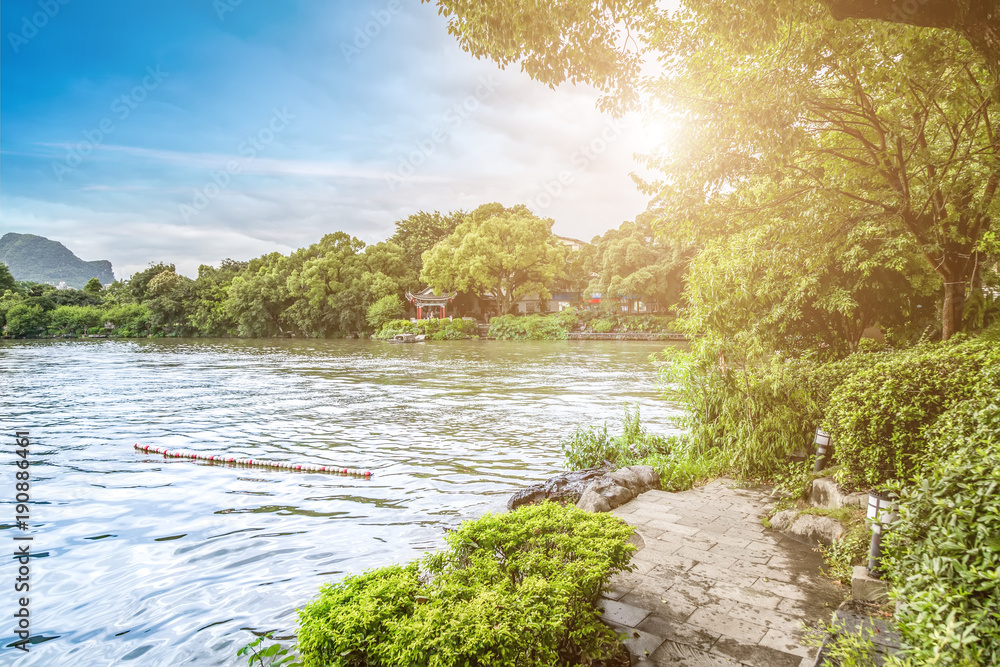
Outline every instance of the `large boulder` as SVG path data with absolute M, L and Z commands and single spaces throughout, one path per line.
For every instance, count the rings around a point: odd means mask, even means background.
M 606 466 L 562 473 L 549 479 L 542 483 L 526 487 L 514 493 L 507 501 L 507 509 L 512 510 L 522 505 L 547 500 L 576 503 L 583 495 L 588 486 L 595 480 L 610 472 L 610 466 Z
M 815 546 L 822 544 L 828 546 L 840 539 L 844 532 L 844 528 L 840 521 L 831 517 L 804 513 L 800 513 L 794 510 L 786 510 L 777 513 L 770 519 L 771 527 L 799 541 Z
M 652 466 L 633 466 L 608 473 L 595 480 L 587 487 L 577 504 L 579 508 L 593 512 L 602 512 L 609 511 L 626 503 L 645 491 L 660 488 L 659 478 Z
M 813 480 L 809 500 L 813 506 L 828 508 L 838 508 L 848 506 L 855 506 L 866 507 L 868 500 L 868 494 L 863 492 L 847 493 L 841 490 L 833 478 L 820 478 Z

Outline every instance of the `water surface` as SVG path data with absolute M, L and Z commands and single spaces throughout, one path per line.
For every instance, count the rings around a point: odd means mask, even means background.
M 295 629 L 295 610 L 313 597 L 323 582 L 392 562 L 408 560 L 440 545 L 445 527 L 502 507 L 510 491 L 562 470 L 558 442 L 579 424 L 620 423 L 625 403 L 641 405 L 644 420 L 655 432 L 672 433 L 675 410 L 659 396 L 650 357 L 663 343 L 576 341 L 517 343 L 477 341 L 404 345 L 359 341 L 247 341 L 0 342 L 2 512 L 0 534 L 6 552 L 20 532 L 13 525 L 14 427 L 31 428 L 33 552 L 30 593 L 33 635 L 39 640 L 27 655 L 9 648 L 14 629 L 10 619 L 0 627 L 0 665 L 239 665 L 234 651 L 253 637 L 245 628 L 288 634 Z M 134 442 L 199 451 L 370 469 L 372 479 L 218 466 L 135 453 Z M 12 619 L 14 563 L 6 559 L 0 571 L 0 617 Z

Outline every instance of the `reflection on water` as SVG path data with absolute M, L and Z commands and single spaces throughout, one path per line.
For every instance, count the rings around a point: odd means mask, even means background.
M 16 531 L 13 527 L 13 428 L 26 425 L 32 432 L 33 551 L 31 593 L 32 632 L 41 641 L 27 654 L 0 648 L 0 665 L 238 665 L 235 650 L 252 637 L 240 628 L 289 632 L 295 628 L 295 609 L 315 595 L 321 582 L 414 556 L 439 545 L 445 527 L 502 507 L 508 493 L 524 483 L 543 479 L 562 468 L 557 443 L 577 425 L 621 421 L 623 403 L 639 403 L 652 430 L 669 433 L 674 410 L 658 396 L 650 356 L 662 343 L 571 342 L 508 343 L 477 341 L 400 345 L 355 341 L 186 341 L 0 342 L 0 380 L 4 506 L 0 534 L 7 550 Z M 371 469 L 372 479 L 209 465 L 134 452 L 134 442 L 199 451 Z M 13 582 L 15 565 L 8 559 L 0 572 L 3 582 Z M 16 638 L 9 621 L 0 630 L 4 647 Z M 2 600 L 10 620 L 12 592 Z

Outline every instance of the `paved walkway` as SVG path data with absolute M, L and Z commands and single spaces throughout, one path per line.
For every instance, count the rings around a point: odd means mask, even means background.
M 691 667 L 736 666 L 797 667 L 811 665 L 818 649 L 801 645 L 803 621 L 810 628 L 829 621 L 843 595 L 838 586 L 820 574 L 821 556 L 811 548 L 763 527 L 761 520 L 771 502 L 766 489 L 741 489 L 731 480 L 718 480 L 703 487 L 679 493 L 648 491 L 612 512 L 636 527 L 646 546 L 633 556 L 634 572 L 616 576 L 603 604 L 605 620 L 631 638 L 625 643 L 638 661 L 634 664 Z

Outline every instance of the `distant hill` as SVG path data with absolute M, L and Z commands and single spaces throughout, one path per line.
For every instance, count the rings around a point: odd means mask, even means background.
M 16 280 L 30 281 L 57 285 L 64 281 L 68 287 L 81 288 L 93 277 L 97 277 L 103 285 L 115 281 L 111 263 L 107 260 L 83 261 L 60 243 L 43 237 L 30 234 L 7 233 L 0 240 L 0 261 L 6 264 Z

